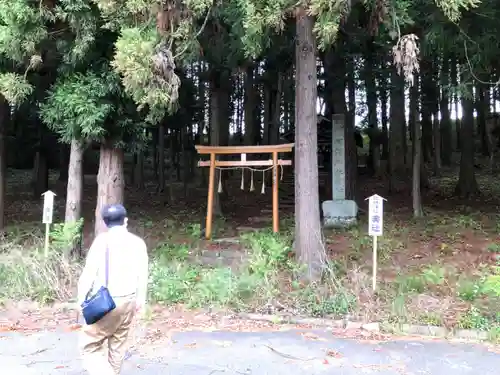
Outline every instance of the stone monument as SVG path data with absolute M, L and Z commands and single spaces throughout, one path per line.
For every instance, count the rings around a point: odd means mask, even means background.
M 323 219 L 323 224 L 325 228 L 346 227 L 356 224 L 358 209 L 356 202 L 352 200 L 346 200 L 345 183 L 346 169 L 345 162 L 346 158 L 345 151 L 345 124 L 344 115 L 332 115 L 332 153 L 331 157 L 332 177 L 332 200 L 327 200 L 322 203 Z

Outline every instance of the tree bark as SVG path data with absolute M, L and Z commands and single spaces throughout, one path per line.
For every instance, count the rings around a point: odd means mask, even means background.
M 478 133 L 481 138 L 481 149 L 482 155 L 489 157 L 493 151 L 490 148 L 487 125 L 486 121 L 488 110 L 489 103 L 487 99 L 486 91 L 487 89 L 484 84 L 478 83 L 476 86 L 476 95 L 477 93 L 476 102 L 477 119 Z
M 435 176 L 439 176 L 441 172 L 441 127 L 439 119 L 439 90 L 438 86 L 439 80 L 438 72 L 439 68 L 439 60 L 436 56 L 432 63 L 432 107 L 433 121 L 432 125 L 433 151 L 433 171 Z
M 405 127 L 405 115 L 404 110 L 405 106 L 404 97 L 404 79 L 397 71 L 395 66 L 391 66 L 391 84 L 390 107 L 390 115 L 392 122 L 392 126 L 390 126 L 389 145 L 389 152 L 390 156 L 389 160 L 390 172 L 390 190 L 393 191 L 396 187 L 396 181 L 402 177 L 405 173 L 404 143 Z
M 456 118 L 455 121 L 456 146 L 456 149 L 459 150 L 461 149 L 461 129 L 460 131 L 461 124 L 461 120 L 458 113 L 459 107 L 459 96 L 457 92 L 454 96 L 454 110 Z M 454 58 L 451 59 L 450 73 L 451 85 L 455 88 L 458 84 L 458 77 L 457 60 Z
M 438 118 L 437 114 L 434 114 L 433 119 L 433 143 L 434 147 L 433 162 L 433 172 L 435 176 L 439 176 L 441 172 L 441 139 L 440 122 Z
M 460 164 L 459 179 L 455 190 L 455 194 L 463 198 L 468 198 L 479 193 L 477 182 L 475 177 L 474 162 L 475 147 L 474 128 L 474 102 L 465 96 L 462 97 L 463 119 L 461 126 L 461 159 Z
M 368 111 L 368 132 L 370 141 L 369 150 L 369 164 L 372 175 L 377 176 L 378 172 L 380 160 L 380 137 L 377 119 L 377 95 L 375 75 L 373 70 L 375 62 L 375 47 L 373 38 L 367 41 L 366 54 L 364 68 L 366 95 Z
M 415 218 L 419 218 L 423 216 L 422 200 L 421 195 L 421 184 L 422 159 L 421 136 L 421 126 L 420 122 L 416 122 L 413 127 L 414 135 L 413 133 L 412 151 L 413 157 L 412 190 L 412 194 L 413 212 Z
M 450 81 L 449 77 L 450 71 L 449 72 L 450 62 L 448 56 L 444 55 L 441 73 L 441 98 L 440 102 L 441 122 L 440 126 L 441 130 L 441 156 L 443 165 L 447 166 L 451 166 L 452 146 L 452 132 L 450 111 L 449 104 L 450 104 L 449 95 L 447 88 Z
M 254 67 L 251 65 L 246 68 L 245 80 L 244 85 L 244 111 L 245 133 L 245 145 L 255 145 L 256 143 L 255 137 L 254 114 L 255 108 L 254 71 Z
M 136 151 L 134 169 L 133 175 L 134 177 L 134 182 L 135 188 L 139 189 L 139 190 L 144 188 L 144 154 L 143 150 Z
M 306 280 L 310 281 L 317 280 L 321 277 L 326 257 L 322 239 L 320 220 L 318 182 L 317 137 L 317 115 L 316 111 L 317 95 L 317 78 L 315 37 L 313 32 L 314 18 L 308 15 L 304 8 L 299 7 L 296 16 L 296 69 L 295 152 L 295 248 L 299 262 L 305 266 L 305 272 L 302 276 Z
M 271 122 L 271 114 L 272 104 L 271 100 L 270 75 L 271 75 L 269 71 L 266 71 L 264 80 L 263 85 L 263 120 L 264 124 L 263 138 L 262 143 L 267 145 L 270 144 L 270 129 L 272 125 Z
M 281 115 L 281 106 L 283 86 L 283 75 L 279 70 L 276 74 L 271 93 L 271 121 L 269 139 L 269 143 L 273 145 L 278 144 L 279 140 L 279 136 L 281 121 L 280 123 Z M 268 175 L 272 178 L 271 174 Z
M 34 186 L 33 195 L 35 199 L 39 199 L 42 194 L 48 190 L 49 184 L 48 185 L 49 177 L 49 173 L 48 162 L 46 152 L 42 143 L 39 147 L 35 155 L 34 172 Z
M 123 150 L 112 146 L 111 142 L 106 142 L 101 145 L 99 168 L 97 179 L 98 190 L 97 193 L 97 201 L 95 213 L 95 236 L 107 230 L 101 216 L 101 212 L 104 206 L 108 204 L 115 204 L 119 203 L 123 204 L 124 198 L 124 155 Z
M 65 214 L 65 224 L 76 223 L 82 216 L 82 200 L 84 176 L 83 171 L 83 165 L 84 149 L 83 142 L 73 139 L 71 143 L 68 166 L 67 188 Z M 71 246 L 70 251 L 72 255 L 82 256 L 81 241 L 75 241 Z
M 420 188 L 428 187 L 429 183 L 424 166 L 423 160 L 422 141 L 422 125 L 420 121 L 418 121 L 419 115 L 419 88 L 420 78 L 418 74 L 416 74 L 414 80 L 414 84 L 410 88 L 410 99 L 409 116 L 409 120 L 410 128 L 413 129 L 413 136 L 415 136 L 415 127 L 419 127 L 418 131 L 419 131 L 418 135 L 420 136 L 420 154 L 421 156 L 418 164 L 420 167 L 419 177 L 420 183 Z M 412 145 L 412 154 L 415 154 L 415 150 Z
M 77 222 L 81 217 L 83 184 L 83 163 L 84 147 L 81 141 L 73 139 L 71 143 L 68 170 L 68 178 L 66 202 L 65 215 L 65 223 Z
M 159 132 L 158 128 L 153 128 L 152 130 L 151 128 L 152 142 L 152 152 L 153 170 L 155 178 L 158 180 L 158 142 L 159 144 L 158 137 L 158 132 Z
M 432 116 L 435 97 L 433 90 L 434 90 L 432 79 L 432 64 L 428 59 L 424 58 L 421 62 L 421 114 L 422 136 L 422 149 L 424 162 L 431 162 L 432 156 L 433 133 L 432 131 L 433 127 Z
M 218 71 L 215 67 L 211 74 L 210 88 L 211 92 L 211 103 L 210 144 L 213 146 L 224 146 L 228 144 L 229 132 L 229 96 L 230 76 L 227 70 Z M 221 196 L 217 192 L 214 196 L 214 215 L 221 215 L 222 213 Z M 222 193 L 225 194 L 224 182 L 225 176 L 221 174 L 221 170 L 217 170 L 215 178 L 216 178 L 216 187 L 221 180 L 222 189 Z
M 324 55 L 324 65 L 326 78 L 325 83 L 326 116 L 329 122 L 334 114 L 343 116 L 344 121 L 345 178 L 345 187 L 346 199 L 355 200 L 357 171 L 357 152 L 354 134 L 354 114 L 355 104 L 352 95 L 352 90 L 349 90 L 349 111 L 348 111 L 345 94 L 346 88 L 346 82 L 350 79 L 354 80 L 353 62 L 347 60 L 350 59 L 346 54 L 345 43 L 345 33 L 340 33 L 334 48 L 330 48 Z M 325 165 L 328 172 L 328 178 L 325 191 L 327 196 L 332 196 L 333 188 L 332 183 L 333 179 L 332 160 L 332 152 L 335 150 L 330 150 L 329 155 L 325 155 L 325 160 L 329 161 Z
M 348 109 L 347 124 L 354 131 L 355 127 L 356 107 L 356 92 L 355 69 L 355 64 L 354 57 L 349 55 L 350 56 L 346 56 L 347 78 L 348 103 Z
M 0 232 L 5 228 L 5 215 L 6 175 L 6 154 L 7 156 L 6 147 L 5 136 L 7 128 L 7 125 L 10 119 L 10 107 L 8 103 L 3 96 L 0 96 Z
M 67 182 L 68 180 L 69 164 L 70 152 L 70 148 L 67 144 L 63 143 L 61 143 L 59 149 L 60 155 L 59 171 L 59 175 L 58 180 L 61 182 Z
M 385 75 L 385 68 L 382 72 L 382 76 L 380 82 L 379 90 L 380 94 L 381 108 L 382 141 L 382 160 L 389 160 L 389 149 L 388 132 L 388 97 L 387 78 Z
M 409 108 L 408 125 L 410 132 L 411 139 L 413 142 L 413 137 L 415 134 L 414 128 L 418 122 L 420 126 L 419 113 L 419 79 L 418 75 L 415 75 L 413 86 L 411 86 L 409 92 Z
M 158 187 L 158 191 L 162 193 L 165 188 L 165 128 L 164 121 L 159 123 L 158 132 Z

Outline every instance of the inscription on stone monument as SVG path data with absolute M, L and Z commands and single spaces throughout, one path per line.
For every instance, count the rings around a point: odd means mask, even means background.
M 333 116 L 332 123 L 332 175 L 332 190 L 333 200 L 344 200 L 346 196 L 345 187 L 345 158 L 344 123 L 343 118 L 338 118 L 338 116 Z
M 331 157 L 332 171 L 332 200 L 328 200 L 322 203 L 322 207 L 325 227 L 346 227 L 355 224 L 358 210 L 356 202 L 352 200 L 346 200 L 346 172 L 345 137 L 345 124 L 343 115 L 334 115 L 332 118 L 332 153 Z

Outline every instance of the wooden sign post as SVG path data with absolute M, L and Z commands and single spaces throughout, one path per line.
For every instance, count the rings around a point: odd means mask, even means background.
M 49 190 L 42 194 L 44 198 L 43 211 L 42 223 L 45 224 L 45 241 L 44 254 L 46 258 L 48 256 L 49 246 L 49 241 L 50 225 L 53 220 L 53 211 L 54 199 L 55 193 Z
M 383 230 L 383 203 L 386 199 L 376 194 L 374 194 L 368 198 L 369 206 L 368 234 L 372 236 L 373 242 L 373 264 L 372 285 L 373 291 L 376 291 L 377 277 L 377 263 L 378 257 L 377 240 L 378 236 L 382 236 Z

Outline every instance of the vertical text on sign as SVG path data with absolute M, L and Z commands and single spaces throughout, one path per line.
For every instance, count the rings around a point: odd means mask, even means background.
M 54 198 L 55 194 L 51 191 L 49 190 L 43 194 L 44 201 L 43 204 L 42 223 L 45 224 L 51 224 L 53 220 L 53 214 Z
M 369 226 L 368 230 L 370 236 L 381 236 L 383 232 L 383 204 L 384 198 L 377 195 L 374 195 L 369 198 Z
M 345 190 L 345 140 L 344 142 L 345 134 L 345 127 L 343 115 L 334 115 L 332 119 L 332 156 L 331 154 L 332 162 L 332 200 L 345 200 L 346 196 Z

